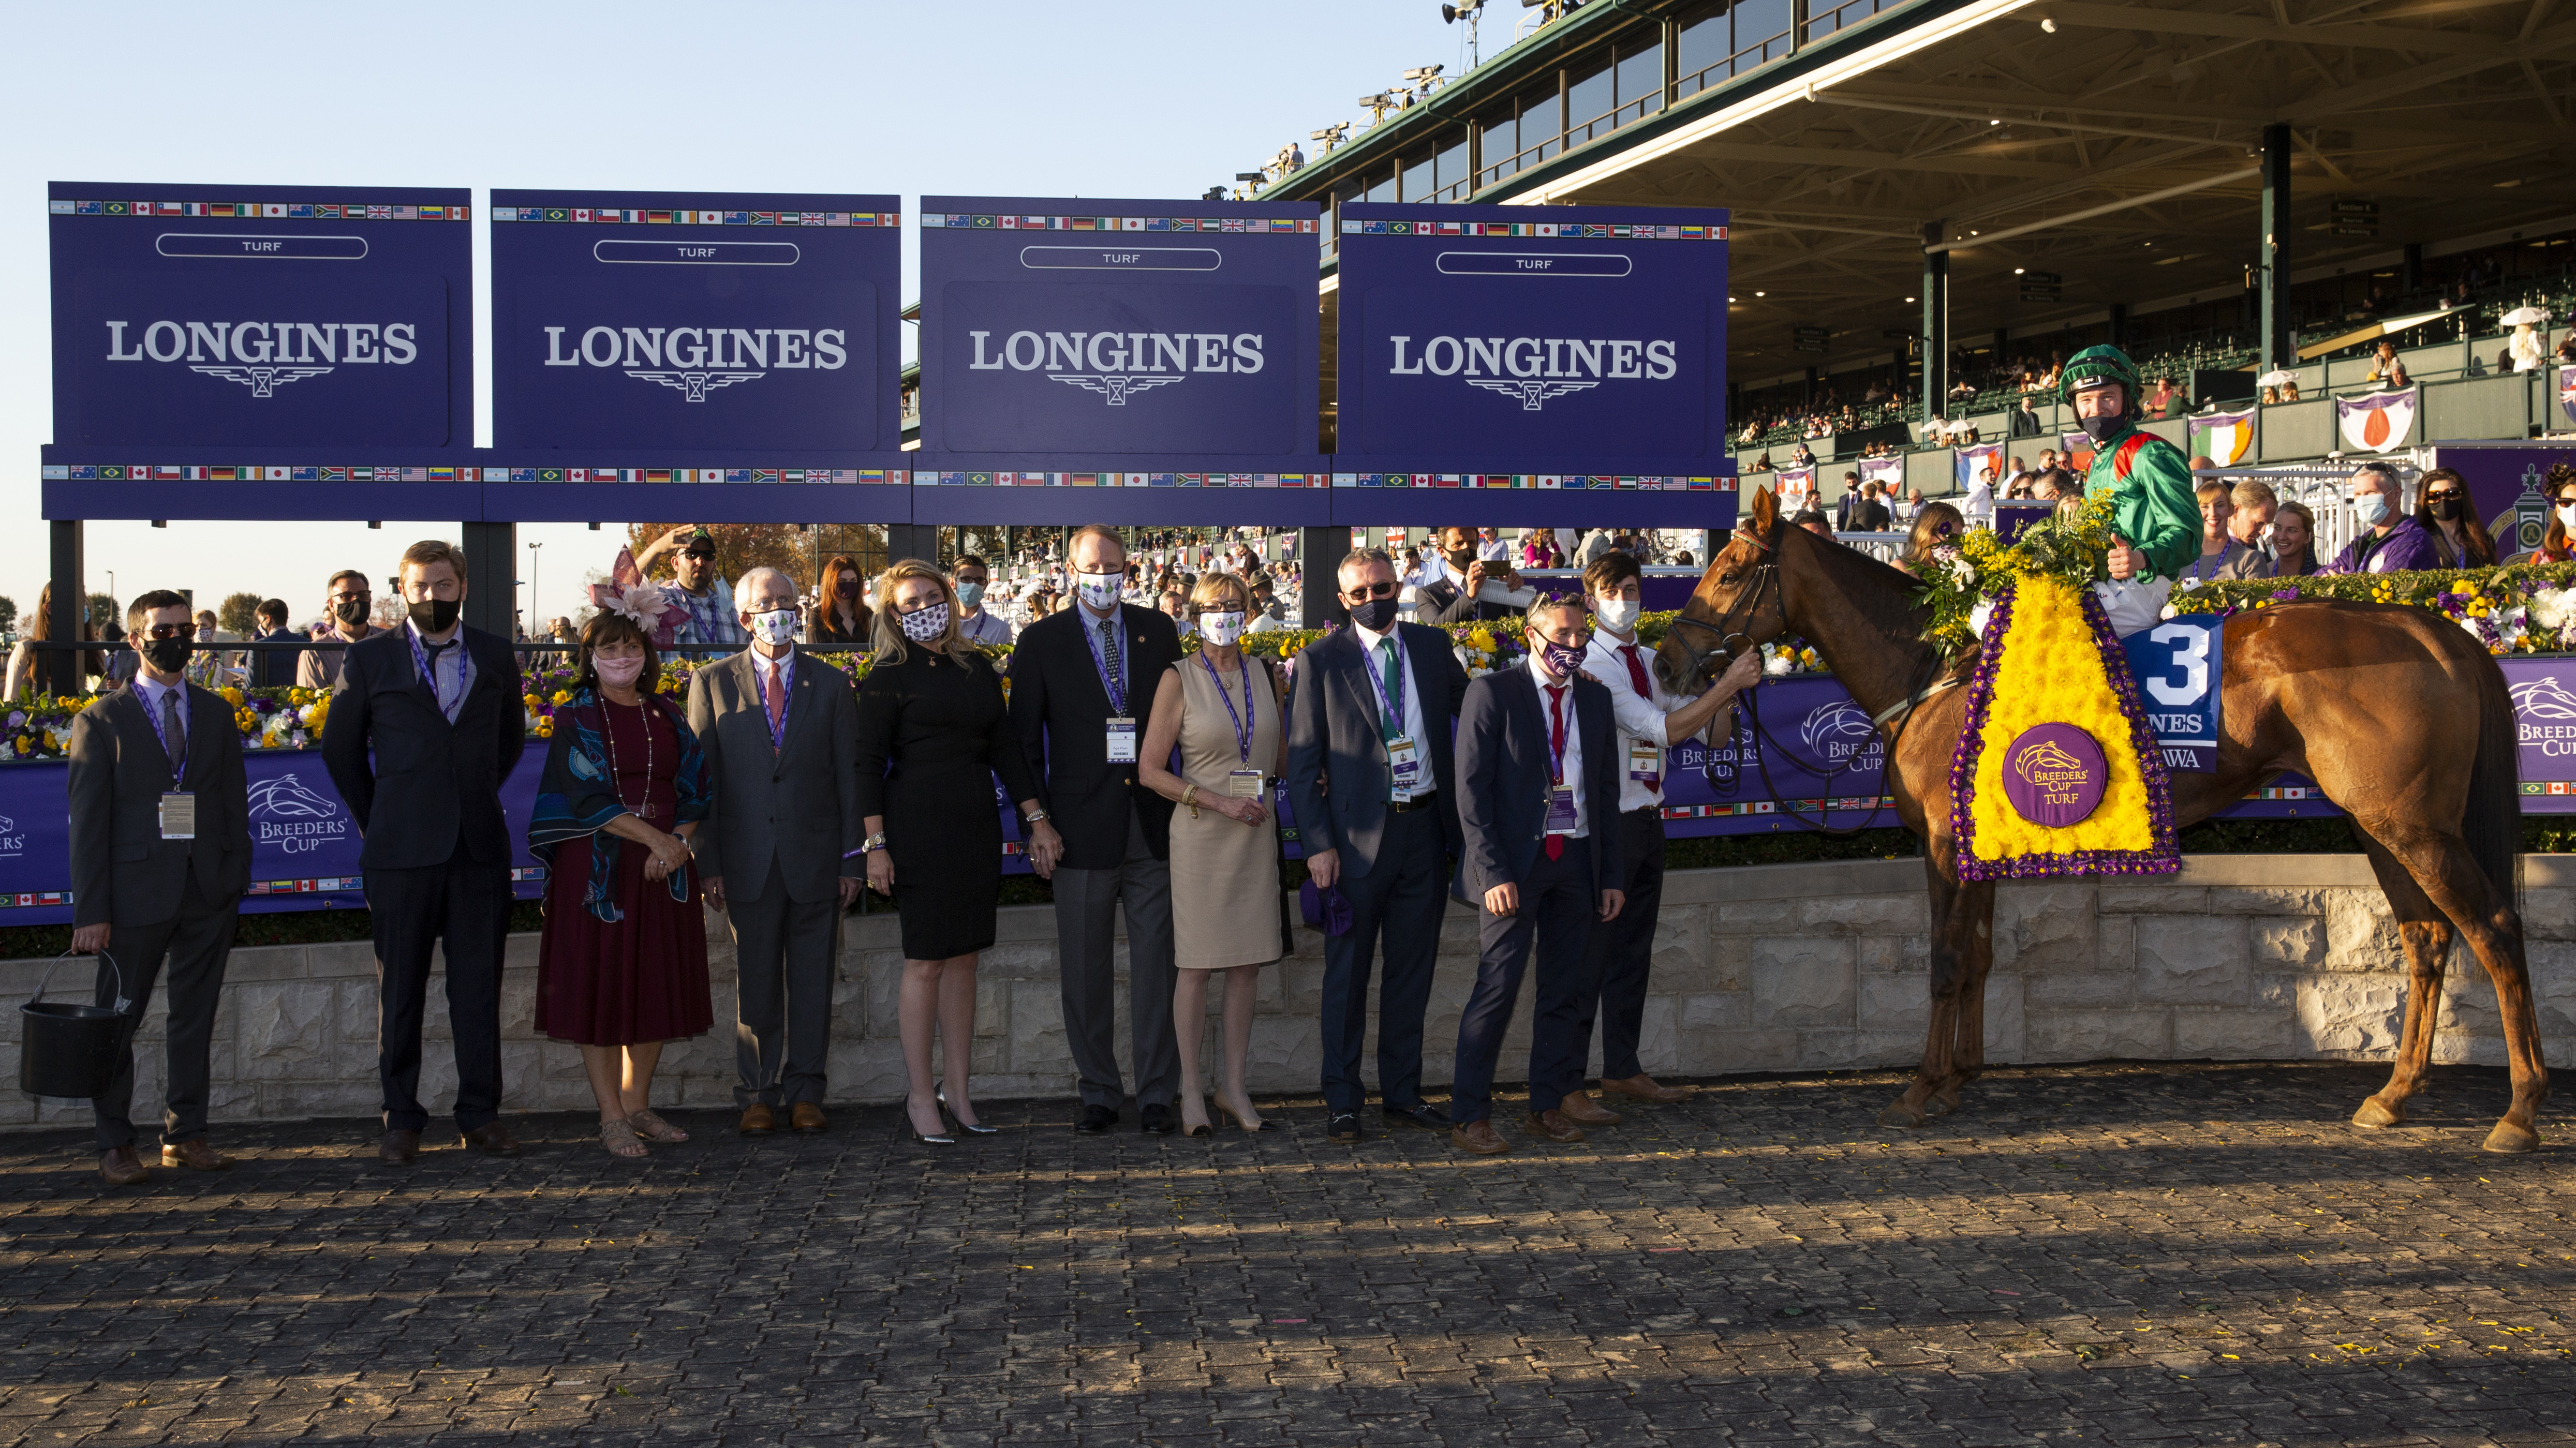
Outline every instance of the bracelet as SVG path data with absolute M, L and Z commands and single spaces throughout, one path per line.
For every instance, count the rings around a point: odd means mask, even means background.
M 1032 825 L 1050 820 L 1050 812 L 1041 808 L 1024 814 L 1025 823 Z
M 863 842 L 859 853 L 863 854 L 881 851 L 887 849 L 887 836 L 881 831 L 867 837 Z

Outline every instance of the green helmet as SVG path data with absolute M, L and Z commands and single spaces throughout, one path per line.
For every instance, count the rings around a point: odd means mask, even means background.
M 2061 401 L 2071 401 L 2076 392 L 2085 385 L 2115 382 L 2123 386 L 2127 412 L 2139 411 L 2141 405 L 2139 379 L 2135 365 L 2121 349 L 2108 345 L 2096 345 L 2079 351 L 2064 367 L 2061 376 Z

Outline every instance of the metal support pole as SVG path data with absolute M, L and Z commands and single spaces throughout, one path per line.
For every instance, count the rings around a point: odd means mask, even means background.
M 902 524 L 887 524 L 886 528 L 888 563 L 909 559 L 918 559 L 937 564 L 938 545 L 936 525 Z
M 2258 374 L 2297 365 L 2297 350 L 2285 294 L 2290 256 L 2292 136 L 2289 125 L 2278 123 L 2265 126 L 2262 135 L 2261 190 L 2257 271 L 2260 288 L 2258 335 Z
M 1925 250 L 1920 299 L 1922 304 L 1922 385 L 1923 417 L 1927 420 L 1947 404 L 1949 254 L 1944 250 L 1933 249 L 1943 241 L 1946 223 L 1937 221 L 1924 224 L 1922 234 Z
M 50 526 L 52 601 L 49 629 L 52 640 L 63 643 L 81 640 L 87 607 L 85 579 L 84 523 L 78 520 L 56 520 Z M 82 685 L 85 656 L 77 651 L 42 651 L 37 657 L 49 693 L 76 698 L 84 692 Z
M 1349 550 L 1350 529 L 1343 527 L 1311 527 L 1298 529 L 1301 578 L 1301 606 L 1302 626 L 1311 629 L 1347 621 L 1348 613 L 1338 597 L 1337 574 L 1339 561 Z
M 468 522 L 461 525 L 461 546 L 467 560 L 468 586 L 461 614 L 466 625 L 509 639 L 514 638 L 516 541 L 514 522 Z

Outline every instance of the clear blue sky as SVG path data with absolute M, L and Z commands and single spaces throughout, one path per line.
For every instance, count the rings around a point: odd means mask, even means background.
M 12 4 L 0 8 L 11 52 L 0 273 L 16 279 L 0 298 L 0 455 L 7 460 L 6 528 L 0 528 L 0 591 L 32 611 L 48 565 L 38 492 L 39 445 L 51 440 L 45 182 L 385 184 L 475 187 L 479 308 L 488 310 L 481 241 L 486 187 L 881 192 L 946 194 L 1193 197 L 1323 125 L 1363 115 L 1353 98 L 1396 84 L 1403 68 L 1434 63 L 1464 69 L 1464 27 L 1443 24 L 1436 0 L 1357 0 L 1306 4 L 1120 3 L 696 4 L 189 5 Z M 326 575 L 349 565 L 381 574 L 414 537 L 454 535 L 454 520 L 387 521 L 381 532 L 356 524 L 91 523 L 87 536 L 91 589 L 192 588 L 202 602 L 242 589 L 287 599 L 299 619 L 319 611 Z M 521 542 L 543 542 L 538 616 L 571 610 L 582 570 L 608 562 L 615 534 L 547 524 L 521 528 Z M 1498 3 L 1484 49 L 1498 50 L 1521 11 Z

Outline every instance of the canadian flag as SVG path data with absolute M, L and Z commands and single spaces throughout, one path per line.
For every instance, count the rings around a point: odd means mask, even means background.
M 2335 399 L 2339 431 L 2348 450 L 2384 453 L 2405 443 L 2413 428 L 2420 389 L 2413 388 Z

